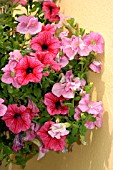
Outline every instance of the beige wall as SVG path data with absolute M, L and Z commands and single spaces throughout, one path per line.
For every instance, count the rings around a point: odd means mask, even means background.
M 103 62 L 103 68 L 101 74 L 89 73 L 90 77 L 90 81 L 94 81 L 94 87 L 93 100 L 102 100 L 105 110 L 103 121 L 103 126 L 101 129 L 95 130 L 91 132 L 89 131 L 86 136 L 86 139 L 89 145 L 85 146 L 79 146 L 75 144 L 72 153 L 62 154 L 57 154 L 53 152 L 48 153 L 42 160 L 38 161 L 37 162 L 36 157 L 29 161 L 25 170 L 113 170 L 113 140 L 112 142 L 113 136 L 113 97 L 113 0 L 61 0 L 61 11 L 68 15 L 75 17 L 77 22 L 79 23 L 81 27 L 85 28 L 87 31 L 91 30 L 96 31 L 102 34 L 105 40 L 105 54 L 97 57 Z M 13 170 L 21 170 L 17 167 L 14 167 Z

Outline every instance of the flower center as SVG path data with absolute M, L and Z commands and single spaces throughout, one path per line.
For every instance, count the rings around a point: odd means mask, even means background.
M 21 117 L 21 114 L 17 113 L 14 115 L 14 119 L 15 118 L 17 119 Z
M 92 108 L 92 105 L 90 104 L 87 105 L 89 106 L 87 107 Z
M 95 45 L 96 43 L 93 39 L 91 42 L 92 45 Z
M 55 104 L 56 109 L 60 109 L 61 108 L 61 104 L 60 101 L 57 101 Z
M 48 45 L 44 44 L 43 43 L 42 48 L 43 51 L 48 50 Z
M 26 70 L 27 75 L 28 74 L 33 72 L 33 68 L 28 67 Z
M 51 6 L 49 7 L 50 13 L 51 15 L 52 13 L 53 7 Z
M 15 72 L 11 72 L 10 74 L 12 78 L 13 77 L 15 76 Z

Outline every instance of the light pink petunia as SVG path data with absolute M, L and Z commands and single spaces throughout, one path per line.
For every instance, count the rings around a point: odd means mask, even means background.
M 37 134 L 38 136 L 41 140 L 46 150 L 47 149 L 57 151 L 63 151 L 65 147 L 66 143 L 65 144 L 66 135 L 61 137 L 62 138 L 58 139 L 55 137 L 51 137 L 53 136 L 49 135 L 49 133 L 48 133 L 50 129 L 51 131 L 51 126 L 56 123 L 54 122 L 50 121 L 45 123 L 44 124 L 38 131 Z
M 0 99 L 0 116 L 6 115 L 5 114 L 7 110 L 7 107 L 3 104 L 1 104 L 5 101 L 1 98 Z
M 66 100 L 68 100 L 62 97 L 58 97 L 53 94 L 50 92 L 48 93 L 46 93 L 44 97 L 44 103 L 47 107 L 47 110 L 50 115 L 56 115 L 60 114 L 64 115 L 68 113 L 68 106 L 64 105 L 63 106 L 63 101 Z
M 65 136 L 69 134 L 69 132 L 70 131 L 66 130 L 66 126 L 62 123 L 55 123 L 57 124 L 53 124 L 48 132 L 49 135 L 53 138 L 59 139 L 63 136 Z
M 9 61 L 9 62 L 3 69 L 2 67 L 2 71 L 5 73 L 2 75 L 1 81 L 7 84 L 11 84 L 15 87 L 18 88 L 22 87 L 21 86 L 18 81 L 16 76 L 16 72 L 15 68 L 16 68 L 18 62 L 16 60 L 13 60 Z
M 102 65 L 102 63 L 98 61 L 94 61 L 90 64 L 89 68 L 93 71 L 97 73 L 100 73 Z
M 31 34 L 35 34 L 40 32 L 42 28 L 42 23 L 37 21 L 39 20 L 38 19 L 32 16 L 26 16 L 24 15 L 19 17 L 18 16 L 17 21 L 20 22 L 17 27 L 17 32 L 19 32 L 23 34 L 30 33 Z
M 81 56 L 85 56 L 89 55 L 89 51 L 90 53 L 88 46 L 81 38 L 81 37 L 72 36 L 72 38 L 68 38 L 64 37 L 62 40 L 62 46 L 61 46 L 63 50 L 63 51 L 67 56 L 69 59 L 69 60 L 73 60 L 75 56 L 77 53 Z
M 84 85 L 85 87 L 86 82 L 83 78 L 81 81 L 79 77 L 75 77 L 75 79 L 73 73 L 72 75 L 72 70 L 68 71 L 67 70 L 65 77 L 64 74 L 60 82 L 61 83 L 55 83 L 52 88 L 52 93 L 56 96 L 58 97 L 63 96 L 65 98 L 74 98 L 74 91 L 79 91 L 81 90 Z
M 85 43 L 86 43 L 91 53 L 92 50 L 93 51 L 99 53 L 103 53 L 104 51 L 104 40 L 102 36 L 96 32 L 92 32 L 88 35 L 84 35 L 83 37 L 85 38 L 83 38 Z
M 90 101 L 90 95 L 88 94 L 86 94 L 79 102 L 78 108 L 83 112 L 88 112 L 90 114 L 98 115 L 100 111 L 102 108 L 102 102 L 101 101 L 97 102 L 94 102 Z
M 10 57 L 9 58 L 10 62 L 12 60 L 16 60 L 18 63 L 22 57 L 22 53 L 21 55 L 20 50 L 14 50 L 14 51 L 9 53 Z

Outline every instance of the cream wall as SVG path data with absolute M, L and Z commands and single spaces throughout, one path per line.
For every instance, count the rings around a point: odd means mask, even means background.
M 101 74 L 89 73 L 90 81 L 94 81 L 94 87 L 93 100 L 102 100 L 105 110 L 103 121 L 103 125 L 101 129 L 95 130 L 92 132 L 89 131 L 86 136 L 86 139 L 89 145 L 85 146 L 79 146 L 75 144 L 72 153 L 62 154 L 57 154 L 53 152 L 48 153 L 42 160 L 38 161 L 37 162 L 36 157 L 29 161 L 25 170 L 113 170 L 113 140 L 112 142 L 113 136 L 113 97 L 113 0 L 61 0 L 61 11 L 65 13 L 66 15 L 70 15 L 75 18 L 78 23 L 79 23 L 81 27 L 85 28 L 87 31 L 91 30 L 96 31 L 102 34 L 105 40 L 105 54 L 97 57 L 103 62 L 103 68 Z M 20 167 L 13 167 L 13 170 L 20 170 Z M 5 170 L 4 168 L 1 170 Z

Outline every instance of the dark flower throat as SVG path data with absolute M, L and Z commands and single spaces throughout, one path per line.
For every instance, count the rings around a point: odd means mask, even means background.
M 27 75 L 28 74 L 33 72 L 33 68 L 28 67 L 26 70 Z
M 57 101 L 55 104 L 56 109 L 60 109 L 61 108 L 61 104 L 60 101 Z
M 17 119 L 21 117 L 21 114 L 17 113 L 14 115 L 14 119 L 15 118 Z

